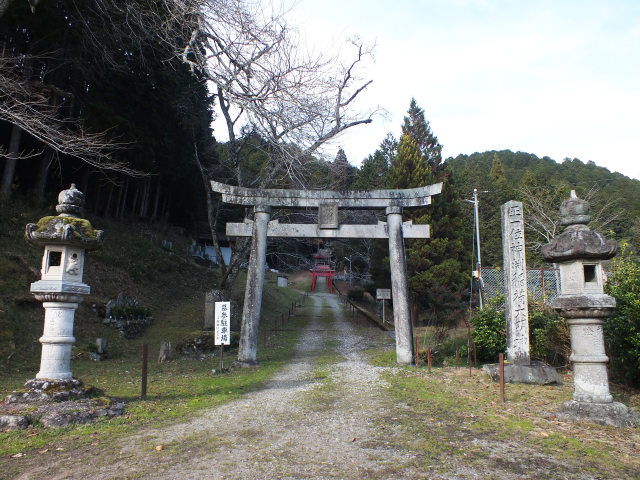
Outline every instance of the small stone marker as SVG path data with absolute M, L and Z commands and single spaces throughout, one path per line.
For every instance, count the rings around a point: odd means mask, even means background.
M 214 290 L 206 292 L 205 299 L 204 322 L 204 330 L 212 330 L 214 327 L 214 309 L 215 299 Z
M 159 353 L 158 358 L 158 363 L 164 363 L 171 360 L 173 357 L 173 350 L 172 346 L 170 342 L 162 341 L 161 344 Z
M 505 295 L 505 308 L 507 327 L 507 360 L 512 364 L 530 365 L 529 344 L 529 335 L 526 266 L 525 253 L 523 208 L 521 202 L 509 201 L 502 205 L 502 224 L 503 256 Z

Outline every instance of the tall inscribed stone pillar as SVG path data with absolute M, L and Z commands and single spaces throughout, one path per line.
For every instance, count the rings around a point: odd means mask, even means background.
M 524 224 L 522 202 L 510 201 L 502 205 L 502 223 L 503 257 L 505 296 L 505 308 L 507 327 L 507 360 L 511 363 L 521 365 L 530 365 L 527 284 L 524 233 Z

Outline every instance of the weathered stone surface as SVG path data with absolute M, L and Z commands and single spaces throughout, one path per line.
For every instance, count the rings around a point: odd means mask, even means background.
M 164 363 L 173 359 L 173 349 L 171 343 L 163 341 L 161 344 L 159 353 L 158 358 L 158 363 Z
M 23 415 L 0 415 L 0 431 L 19 430 L 26 429 L 30 423 L 28 418 Z
M 559 312 L 564 318 L 599 318 L 609 316 L 615 308 L 616 304 L 615 298 L 608 295 L 600 294 L 595 294 L 591 295 L 561 295 L 557 297 L 552 301 L 551 306 Z
M 574 225 L 569 227 L 562 233 L 553 238 L 550 243 L 542 247 L 542 253 L 545 259 L 554 263 L 562 262 L 580 258 L 587 259 L 608 259 L 614 257 L 617 251 L 617 242 L 614 240 L 608 240 L 598 232 L 592 231 L 582 225 Z
M 265 206 L 256 206 L 252 243 L 250 254 L 241 327 L 237 365 L 242 367 L 257 365 L 257 353 L 258 333 L 266 262 L 267 228 L 270 219 L 271 209 Z
M 96 419 L 107 416 L 111 417 L 123 415 L 124 409 L 124 402 L 103 397 L 66 399 L 47 394 L 30 391 L 32 392 L 16 393 L 12 394 L 6 403 L 0 405 L 0 430 L 19 428 L 25 428 L 33 422 L 39 422 L 46 427 L 61 427 L 73 424 L 85 424 L 90 423 Z
M 562 381 L 556 370 L 550 366 L 538 361 L 531 361 L 529 365 L 522 365 L 506 363 L 504 367 L 505 383 L 535 384 L 546 385 L 561 385 Z M 494 382 L 499 382 L 499 364 L 484 364 L 483 369 L 491 377 Z
M 388 207 L 386 211 L 389 231 L 389 253 L 391 272 L 391 283 L 394 306 L 393 310 L 396 346 L 396 359 L 399 364 L 412 364 L 414 356 L 413 334 L 408 291 L 408 282 L 406 269 L 404 243 L 402 235 L 402 209 L 398 207 Z
M 570 400 L 563 403 L 562 407 L 556 412 L 556 416 L 563 419 L 573 421 L 581 421 L 591 422 L 602 425 L 607 425 L 617 427 L 636 427 L 640 426 L 640 415 L 637 411 L 628 409 L 624 404 L 618 402 L 598 403 Z
M 36 224 L 27 224 L 26 229 L 27 242 L 37 246 L 44 246 L 41 274 L 41 279 L 31 284 L 31 291 L 35 298 L 43 302 L 45 313 L 43 335 L 39 340 L 42 346 L 40 369 L 35 378 L 40 380 L 69 381 L 72 377 L 70 362 L 72 346 L 75 341 L 73 334 L 73 327 L 75 311 L 85 295 L 90 294 L 90 287 L 82 282 L 85 254 L 85 250 L 94 250 L 101 247 L 103 240 L 103 232 L 93 228 L 88 220 L 76 217 L 81 213 L 84 202 L 84 195 L 72 184 L 70 189 L 60 193 L 56 210 L 60 215 L 56 217 L 44 217 Z
M 564 232 L 554 237 L 549 244 L 542 247 L 542 253 L 545 259 L 553 263 L 564 262 L 576 259 L 608 259 L 614 257 L 617 251 L 617 242 L 613 240 L 608 240 L 598 232 L 592 231 L 586 226 L 590 221 L 590 207 L 588 202 L 577 197 L 573 190 L 570 197 L 567 201 L 563 202 L 560 208 L 562 225 L 568 226 Z
M 154 318 L 151 316 L 140 316 L 142 317 L 107 318 L 102 322 L 106 325 L 112 327 L 119 331 L 120 335 L 125 338 L 130 339 L 134 338 L 148 328 L 153 322 Z
M 586 419 L 600 423 L 621 426 L 626 422 L 626 407 L 613 401 L 609 388 L 606 364 L 609 360 L 605 352 L 602 324 L 605 317 L 611 313 L 615 306 L 615 299 L 604 294 L 604 277 L 601 261 L 615 255 L 617 247 L 616 241 L 608 240 L 598 233 L 590 231 L 586 225 L 590 220 L 588 202 L 578 199 L 573 190 L 570 197 L 561 207 L 562 223 L 568 225 L 565 231 L 543 247 L 542 252 L 546 260 L 559 263 L 561 279 L 561 295 L 555 298 L 552 305 L 568 322 L 571 341 L 571 360 L 573 364 L 574 378 L 573 401 L 565 403 L 562 409 L 570 418 Z
M 523 208 L 521 202 L 509 201 L 502 205 L 502 230 L 505 302 L 506 327 L 507 335 L 507 360 L 513 364 L 527 365 L 530 363 L 527 282 L 525 251 Z
M 388 225 L 384 222 L 370 225 L 350 224 L 341 224 L 332 229 L 322 229 L 319 225 L 309 224 L 282 224 L 277 220 L 273 220 L 268 223 L 267 234 L 270 237 L 296 238 L 300 237 L 309 238 L 332 238 L 336 239 L 347 238 L 371 238 L 384 239 L 388 238 Z M 410 220 L 402 223 L 403 238 L 430 238 L 430 230 L 429 225 L 414 225 Z M 227 236 L 234 236 L 247 237 L 252 235 L 252 221 L 242 223 L 227 223 L 226 232 Z
M 210 181 L 212 190 L 222 194 L 223 202 L 249 206 L 261 205 L 265 206 L 298 208 L 317 207 L 322 203 L 335 203 L 341 208 L 384 208 L 389 206 L 410 207 L 425 206 L 431 204 L 431 196 L 441 193 L 442 183 L 435 184 L 411 189 L 395 190 L 382 190 L 338 192 L 325 190 L 263 189 L 255 189 L 228 185 L 214 181 Z
M 56 244 L 72 245 L 80 247 L 87 251 L 101 248 L 104 238 L 104 232 L 93 228 L 88 220 L 76 217 L 81 214 L 84 203 L 84 194 L 76 189 L 73 183 L 71 188 L 60 193 L 58 198 L 59 202 L 55 210 L 61 215 L 44 217 L 35 224 L 30 223 L 26 226 L 25 235 L 28 242 L 35 246 L 40 246 Z

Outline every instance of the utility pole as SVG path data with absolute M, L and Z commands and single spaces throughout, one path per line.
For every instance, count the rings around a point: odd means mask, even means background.
M 349 255 L 349 257 L 343 257 L 346 258 L 344 259 L 349 261 L 349 285 L 351 289 L 352 283 L 352 275 L 351 260 L 351 256 L 353 255 Z
M 478 281 L 479 287 L 479 301 L 480 309 L 483 309 L 484 303 L 484 299 L 483 297 L 484 293 L 481 267 L 482 268 L 479 223 L 479 209 L 478 190 L 474 187 L 472 200 L 465 200 L 469 203 L 474 203 L 474 220 L 475 240 L 477 248 L 477 262 L 475 275 Z M 483 191 L 483 193 L 487 193 L 487 191 Z

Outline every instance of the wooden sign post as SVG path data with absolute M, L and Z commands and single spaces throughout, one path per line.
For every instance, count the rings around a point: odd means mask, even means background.
M 222 372 L 224 368 L 223 357 L 224 345 L 230 345 L 230 301 L 224 302 L 215 302 L 215 326 L 214 345 L 220 345 L 220 371 Z
M 391 289 L 382 289 L 378 288 L 380 289 L 376 289 L 376 299 L 378 300 L 382 300 L 383 326 L 385 323 L 385 300 L 390 300 L 391 298 Z

